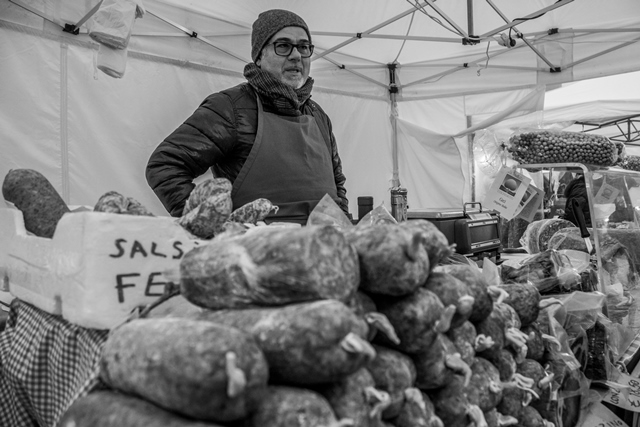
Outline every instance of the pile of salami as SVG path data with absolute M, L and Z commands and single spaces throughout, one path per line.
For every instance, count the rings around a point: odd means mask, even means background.
M 299 228 L 258 227 L 241 232 L 229 230 L 187 253 L 181 262 L 180 294 L 151 310 L 146 317 L 133 320 L 113 330 L 104 347 L 100 376 L 107 388 L 76 400 L 62 419 L 61 426 L 133 426 L 144 425 L 187 426 L 346 426 L 379 427 L 439 426 L 570 425 L 576 421 L 582 391 L 581 372 L 557 339 L 553 316 L 541 308 L 539 291 L 530 284 L 490 285 L 477 266 L 445 263 L 453 252 L 444 235 L 429 221 L 416 220 L 395 224 L 385 222 L 342 228 L 329 225 L 310 225 Z
M 275 208 L 268 201 L 260 200 L 250 206 L 231 210 L 227 183 L 211 180 L 194 191 L 179 222 L 195 235 L 209 240 L 186 253 L 180 263 L 179 293 L 111 331 L 101 354 L 100 377 L 104 387 L 74 401 L 58 424 L 63 427 L 191 426 L 398 427 L 421 426 L 572 426 L 576 422 L 584 389 L 580 367 L 568 345 L 560 339 L 562 327 L 542 299 L 537 288 L 530 283 L 490 284 L 476 265 L 448 263 L 454 252 L 443 233 L 427 220 L 369 222 L 359 226 L 311 225 L 297 228 L 262 226 L 250 227 Z M 149 214 L 138 202 L 111 191 L 100 198 L 95 210 L 134 215 Z M 36 194 L 26 201 L 10 197 L 35 219 L 43 209 Z M 38 173 L 20 171 L 21 175 L 46 184 Z M 47 234 L 55 227 L 55 219 L 47 220 Z

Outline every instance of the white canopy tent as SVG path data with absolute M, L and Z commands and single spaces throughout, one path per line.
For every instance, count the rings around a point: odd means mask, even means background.
M 119 80 L 98 71 L 99 45 L 87 35 L 87 21 L 99 0 L 0 0 L 0 125 L 2 130 L 0 176 L 12 168 L 32 168 L 43 172 L 70 205 L 93 205 L 104 192 L 114 190 L 137 199 L 157 214 L 167 214 L 144 180 L 144 168 L 150 152 L 212 92 L 243 82 L 242 69 L 249 60 L 251 24 L 261 11 L 273 8 L 290 9 L 305 18 L 311 30 L 315 48 L 311 74 L 315 81 L 313 96 L 331 116 L 344 168 L 351 211 L 355 213 L 357 196 L 374 195 L 374 204 L 389 203 L 389 187 L 400 185 L 407 188 L 409 207 L 458 207 L 474 198 L 471 133 L 510 118 L 542 110 L 546 90 L 562 83 L 640 70 L 640 1 L 618 0 L 605 4 L 596 0 L 533 0 L 521 3 L 510 0 L 425 0 L 419 3 L 409 0 L 296 1 L 292 0 L 144 0 L 145 15 L 135 21 L 127 52 L 126 72 Z

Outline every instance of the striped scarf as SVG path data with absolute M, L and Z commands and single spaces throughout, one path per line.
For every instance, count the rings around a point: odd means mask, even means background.
M 277 79 L 270 73 L 262 70 L 254 63 L 248 63 L 244 69 L 244 76 L 252 87 L 261 95 L 267 98 L 272 106 L 276 109 L 278 113 L 285 115 L 298 116 L 302 114 L 300 108 L 310 97 L 311 92 L 314 80 L 310 76 L 300 89 L 295 89 Z

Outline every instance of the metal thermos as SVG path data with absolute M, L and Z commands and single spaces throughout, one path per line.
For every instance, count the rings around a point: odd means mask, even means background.
M 362 196 L 357 198 L 358 208 L 358 219 L 360 220 L 361 219 L 368 213 L 373 209 L 373 197 L 369 196 Z
M 391 214 L 398 222 L 407 221 L 407 189 L 400 187 L 394 187 L 390 189 L 391 195 Z

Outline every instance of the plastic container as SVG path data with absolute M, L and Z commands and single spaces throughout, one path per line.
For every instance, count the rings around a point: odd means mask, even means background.
M 391 195 L 391 213 L 398 223 L 407 220 L 407 211 L 408 207 L 407 200 L 407 189 L 400 187 L 395 187 L 390 189 Z
M 373 197 L 369 196 L 361 196 L 357 198 L 358 206 L 358 219 L 361 219 L 368 213 L 373 209 Z

